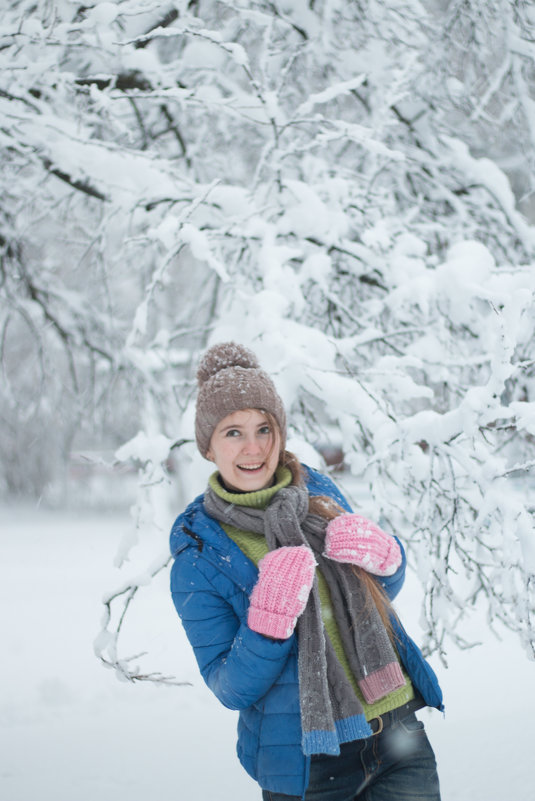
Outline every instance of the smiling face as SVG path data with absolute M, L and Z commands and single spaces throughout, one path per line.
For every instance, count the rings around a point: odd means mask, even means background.
M 254 409 L 247 409 L 231 413 L 221 420 L 213 431 L 206 457 L 215 463 L 227 488 L 233 490 L 249 492 L 263 489 L 271 485 L 279 461 L 280 441 L 280 434 L 277 428 L 273 426 L 264 412 Z

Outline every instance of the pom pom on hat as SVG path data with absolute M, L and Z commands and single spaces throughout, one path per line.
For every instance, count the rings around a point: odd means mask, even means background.
M 243 345 L 233 342 L 216 344 L 206 352 L 200 361 L 197 372 L 199 391 L 197 399 L 195 429 L 197 446 L 202 455 L 206 456 L 214 429 L 220 421 L 233 412 L 245 409 L 258 409 L 271 413 L 276 419 L 280 429 L 282 447 L 284 447 L 286 436 L 286 417 L 283 404 L 270 377 L 260 367 L 255 354 Z
M 208 350 L 200 361 L 197 372 L 197 381 L 200 386 L 218 372 L 227 368 L 236 366 L 253 369 L 260 366 L 254 353 L 244 346 L 233 342 L 218 344 Z

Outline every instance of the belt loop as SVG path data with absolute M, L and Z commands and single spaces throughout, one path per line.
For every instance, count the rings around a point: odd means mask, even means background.
M 372 732 L 372 736 L 375 736 L 379 734 L 383 731 L 384 725 L 383 719 L 380 715 L 373 718 L 369 721 L 370 725 L 373 721 L 377 720 L 378 722 L 378 727 L 377 731 Z

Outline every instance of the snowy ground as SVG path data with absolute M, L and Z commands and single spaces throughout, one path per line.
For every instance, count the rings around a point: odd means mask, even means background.
M 0 700 L 0 798 L 4 801 L 151 801 L 253 801 L 260 793 L 235 759 L 235 714 L 222 708 L 202 684 L 168 595 L 165 573 L 141 597 L 125 640 L 126 651 L 148 649 L 143 667 L 171 671 L 179 678 L 191 680 L 193 687 L 172 688 L 122 683 L 93 656 L 93 640 L 100 626 L 102 594 L 121 584 L 126 573 L 113 568 L 113 559 L 129 521 L 126 514 L 80 514 L 21 508 L 0 508 L 1 551 L 0 568 L 1 693 Z M 473 651 L 449 654 L 449 670 L 438 667 L 446 696 L 447 712 L 445 719 L 438 712 L 422 714 L 438 757 L 444 801 L 532 801 L 535 797 L 535 774 L 532 755 L 535 738 L 535 664 L 528 662 L 515 639 L 505 635 L 501 643 L 490 637 L 476 620 L 472 629 L 485 643 Z M 408 584 L 397 605 L 416 639 L 417 588 Z

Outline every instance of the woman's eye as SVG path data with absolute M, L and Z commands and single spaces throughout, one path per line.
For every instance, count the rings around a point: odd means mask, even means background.
M 240 432 L 236 429 L 231 429 L 226 432 L 226 436 L 228 437 L 232 437 L 239 436 Z
M 267 426 L 263 426 L 259 429 L 259 433 L 264 435 L 268 435 L 272 432 L 271 431 L 270 427 L 266 425 Z

